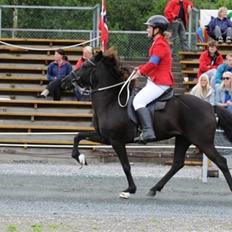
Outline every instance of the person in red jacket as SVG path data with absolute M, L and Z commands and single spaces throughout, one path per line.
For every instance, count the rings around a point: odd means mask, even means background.
M 147 25 L 147 33 L 148 37 L 153 39 L 152 45 L 149 50 L 149 60 L 144 64 L 138 67 L 134 76 L 135 79 L 139 76 L 146 76 L 147 80 L 146 84 L 139 92 L 135 97 L 133 101 L 133 105 L 136 112 L 142 129 L 142 133 L 139 137 L 135 138 L 135 142 L 145 143 L 147 142 L 154 141 L 156 138 L 153 128 L 154 124 L 149 111 L 146 107 L 149 103 L 156 99 L 160 96 L 169 88 L 173 85 L 172 66 L 172 62 L 171 49 L 167 40 L 164 35 L 168 27 L 169 22 L 164 16 L 160 15 L 156 15 L 149 18 L 145 24 Z
M 164 11 L 164 16 L 168 19 L 171 24 L 172 34 L 172 38 L 173 46 L 175 46 L 177 35 L 179 35 L 181 45 L 183 50 L 189 50 L 189 48 L 186 34 L 186 30 L 188 23 L 189 14 L 192 10 L 193 4 L 190 0 L 168 0 Z
M 94 53 L 93 52 L 93 48 L 90 46 L 85 46 L 83 49 L 83 53 L 81 58 L 78 60 L 77 61 L 75 65 L 74 69 L 80 69 L 81 65 L 86 61 L 84 60 L 91 59 Z
M 214 86 L 214 83 L 213 83 L 216 73 L 217 68 L 219 65 L 224 63 L 224 61 L 222 55 L 218 52 L 217 47 L 217 42 L 213 40 L 212 40 L 208 42 L 208 49 L 202 52 L 200 56 L 199 63 L 199 67 L 197 77 L 198 78 L 202 75 L 200 74 L 206 73 L 212 85 Z
M 85 46 L 83 49 L 82 57 L 79 59 L 77 61 L 74 67 L 74 70 L 79 69 L 86 60 L 91 59 L 94 53 L 93 48 L 90 46 Z M 88 88 L 84 88 L 80 87 L 76 82 L 74 85 L 74 92 L 77 99 L 77 100 L 81 101 L 86 100 L 90 100 L 89 97 L 90 96 L 89 94 L 90 92 Z

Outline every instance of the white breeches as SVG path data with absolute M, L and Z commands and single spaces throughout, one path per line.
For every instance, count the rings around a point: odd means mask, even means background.
M 151 81 L 152 80 L 147 79 L 147 83 L 146 84 L 138 93 L 135 97 L 133 101 L 133 104 L 135 111 L 139 109 L 140 108 L 146 107 L 146 105 L 156 99 L 164 93 L 170 86 L 162 85 L 158 85 Z

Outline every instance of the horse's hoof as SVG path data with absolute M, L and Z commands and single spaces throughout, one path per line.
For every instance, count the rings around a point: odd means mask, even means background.
M 150 190 L 147 194 L 147 196 L 154 197 L 156 195 L 156 191 Z
M 121 192 L 119 196 L 120 198 L 127 199 L 130 197 L 130 193 L 128 192 Z
M 84 154 L 80 154 L 78 158 L 79 162 L 81 166 L 82 169 L 83 165 L 87 165 L 87 162 Z

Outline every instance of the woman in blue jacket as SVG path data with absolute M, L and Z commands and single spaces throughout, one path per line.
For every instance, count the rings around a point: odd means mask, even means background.
M 49 82 L 49 83 L 45 90 L 44 89 L 39 97 L 46 97 L 50 94 L 52 97 L 53 95 L 53 100 L 60 100 L 61 96 L 61 80 L 72 71 L 72 66 L 68 61 L 68 59 L 63 49 L 58 49 L 55 53 L 53 62 L 49 64 L 47 74 L 47 78 Z
M 213 16 L 207 27 L 207 29 L 209 36 L 216 40 L 220 43 L 223 43 L 224 41 L 227 43 L 231 43 L 232 41 L 232 22 L 231 20 L 227 18 L 227 8 L 225 7 L 220 7 L 218 11 L 218 17 L 214 18 Z

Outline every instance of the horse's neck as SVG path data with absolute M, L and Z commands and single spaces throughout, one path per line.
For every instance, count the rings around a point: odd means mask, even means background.
M 119 90 L 117 91 L 110 89 L 112 90 L 105 90 L 101 92 L 94 93 L 92 96 L 92 103 L 94 108 L 96 112 L 107 111 L 114 111 L 115 108 L 121 108 L 120 110 L 124 111 L 126 109 L 120 107 L 118 101 L 118 96 Z M 124 103 L 124 98 L 122 100 Z

